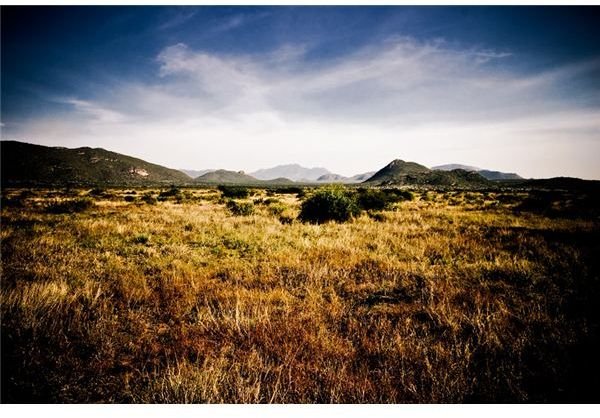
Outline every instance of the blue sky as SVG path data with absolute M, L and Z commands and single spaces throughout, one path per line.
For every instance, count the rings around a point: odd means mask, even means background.
M 429 165 L 459 163 L 516 172 L 528 177 L 571 176 L 600 179 L 600 31 L 598 7 L 389 7 L 2 7 L 1 105 L 2 139 L 15 139 L 48 145 L 102 147 L 178 168 L 219 168 L 251 170 L 293 161 L 308 166 L 322 166 L 346 175 L 377 169 L 396 157 Z

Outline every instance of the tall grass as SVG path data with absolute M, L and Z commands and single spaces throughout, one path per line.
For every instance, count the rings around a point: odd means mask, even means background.
M 534 402 L 597 401 L 598 368 L 599 225 L 596 217 L 547 217 L 539 213 L 513 210 L 526 196 L 519 195 L 423 193 L 388 210 L 378 220 L 364 214 L 347 223 L 306 224 L 298 222 L 283 223 L 268 205 L 256 205 L 253 216 L 233 217 L 215 190 L 196 190 L 182 203 L 169 200 L 152 205 L 133 205 L 125 202 L 117 189 L 96 198 L 94 209 L 67 216 L 48 212 L 45 205 L 57 195 L 40 190 L 22 199 L 18 190 L 6 192 L 9 198 L 21 199 L 22 206 L 3 206 L 1 235 L 2 265 L 2 402 Z M 301 202 L 291 194 L 278 194 L 276 198 L 290 216 L 298 216 Z

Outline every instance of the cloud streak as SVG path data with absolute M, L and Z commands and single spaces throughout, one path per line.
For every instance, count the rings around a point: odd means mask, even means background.
M 508 51 L 453 49 L 441 41 L 422 42 L 400 37 L 334 59 L 315 61 L 310 59 L 310 49 L 305 45 L 286 45 L 269 53 L 250 55 L 215 54 L 193 49 L 181 43 L 165 47 L 156 58 L 158 82 L 125 83 L 95 97 L 70 99 L 65 102 L 73 108 L 65 115 L 32 119 L 13 134 L 42 143 L 68 145 L 89 137 L 89 143 L 125 152 L 175 167 L 199 168 L 213 166 L 249 170 L 285 162 L 298 162 L 312 166 L 322 165 L 346 175 L 375 169 L 396 157 L 414 160 L 430 165 L 457 162 L 519 172 L 526 176 L 571 175 L 600 178 L 600 173 L 589 153 L 600 155 L 600 114 L 598 103 L 590 103 L 585 80 L 600 70 L 600 60 L 593 60 L 526 75 L 510 68 L 516 58 Z M 575 160 L 565 162 L 565 154 Z

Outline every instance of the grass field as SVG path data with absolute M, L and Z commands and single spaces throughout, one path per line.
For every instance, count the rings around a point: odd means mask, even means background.
M 364 214 L 347 223 L 306 224 L 296 220 L 301 200 L 295 195 L 258 190 L 246 199 L 248 212 L 226 203 L 216 189 L 162 190 L 3 190 L 1 241 L 2 402 L 259 402 L 292 403 L 317 402 L 599 402 L 600 222 L 595 208 L 569 194 L 553 194 L 547 206 L 540 207 L 528 192 L 455 192 L 415 191 L 415 200 L 397 203 L 389 210 Z

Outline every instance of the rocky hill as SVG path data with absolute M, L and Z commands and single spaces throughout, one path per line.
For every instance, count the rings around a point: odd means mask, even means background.
M 2 186 L 35 185 L 136 185 L 159 183 L 184 183 L 193 181 L 190 177 L 178 170 L 168 168 L 136 158 L 98 148 L 83 147 L 72 149 L 61 147 L 50 147 L 25 143 L 16 141 L 0 141 Z

